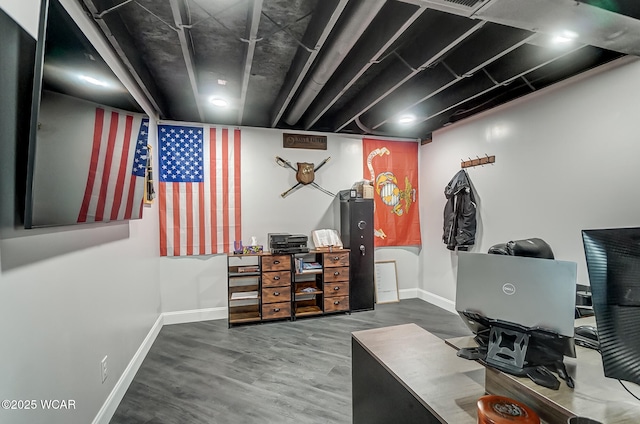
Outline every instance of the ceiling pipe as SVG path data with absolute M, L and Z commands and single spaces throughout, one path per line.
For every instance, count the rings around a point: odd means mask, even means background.
M 397 138 L 397 134 L 392 134 L 380 131 L 377 131 L 367 127 L 361 122 L 359 117 L 354 118 L 354 122 L 362 132 L 366 135 L 380 136 L 383 137 Z
M 129 3 L 134 0 L 126 0 L 124 2 L 114 6 L 99 13 L 95 15 L 94 14 L 94 18 L 102 18 L 107 14 L 112 12 Z
M 185 3 L 188 0 L 170 0 L 171 8 L 176 27 L 178 28 L 178 35 L 188 76 L 194 97 L 195 104 L 201 121 L 204 122 L 204 116 L 202 108 L 200 104 L 200 97 L 195 70 L 194 55 L 192 45 L 189 41 L 191 36 L 185 20 L 188 20 L 185 8 L 186 8 Z
M 497 82 L 491 76 L 490 79 L 494 81 L 494 85 L 473 95 L 467 97 L 463 100 L 450 105 L 440 110 L 418 119 L 414 123 L 416 126 L 452 109 L 460 106 L 468 101 L 484 95 L 502 86 L 508 85 L 518 79 L 523 78 L 528 74 L 536 70 L 554 62 L 585 47 L 585 45 L 579 45 L 572 49 L 566 51 L 550 59 L 544 61 L 530 68 L 520 72 L 501 82 Z M 527 84 L 535 90 L 527 80 Z
M 304 86 L 297 99 L 293 105 L 285 120 L 288 125 L 295 125 L 308 107 L 316 97 L 375 17 L 387 0 L 360 0 L 354 7 L 353 11 L 337 36 L 328 47 L 327 52 L 322 55 L 310 78 Z

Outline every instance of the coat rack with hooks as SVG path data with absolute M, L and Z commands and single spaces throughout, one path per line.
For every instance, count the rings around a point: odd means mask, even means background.
M 466 168 L 478 166 L 487 164 L 491 164 L 495 163 L 495 155 L 489 156 L 485 153 L 485 157 L 480 157 L 476 156 L 476 159 L 467 158 L 470 159 L 465 161 L 466 160 L 461 159 L 461 168 Z

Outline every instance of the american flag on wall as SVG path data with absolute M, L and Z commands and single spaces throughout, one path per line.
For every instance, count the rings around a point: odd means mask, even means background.
M 99 222 L 117 220 L 142 218 L 142 212 L 149 120 L 140 116 L 96 107 L 89 169 L 84 194 L 76 222 Z M 136 145 L 134 150 L 132 145 Z
M 241 239 L 240 130 L 214 126 L 158 125 L 159 167 L 159 187 L 158 200 L 160 219 L 160 256 L 176 256 L 213 254 L 233 251 L 233 241 Z

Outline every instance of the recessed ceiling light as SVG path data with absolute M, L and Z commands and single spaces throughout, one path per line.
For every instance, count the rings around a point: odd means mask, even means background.
M 416 120 L 416 118 L 414 115 L 408 114 L 410 115 L 405 115 L 401 116 L 398 120 L 399 123 L 405 124 L 410 123 Z
M 94 85 L 105 87 L 109 84 L 101 80 L 85 75 L 80 75 L 79 78 L 84 81 Z
M 578 34 L 572 31 L 570 31 L 566 30 L 559 34 L 556 34 L 552 39 L 553 42 L 557 44 L 562 44 L 570 42 L 574 40 L 578 37 Z
M 228 106 L 228 102 L 224 99 L 219 97 L 212 97 L 211 99 L 210 97 L 210 102 L 215 106 L 220 107 L 224 107 Z

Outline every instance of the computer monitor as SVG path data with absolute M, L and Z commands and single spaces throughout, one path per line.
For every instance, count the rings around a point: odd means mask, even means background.
M 573 262 L 536 258 L 474 253 L 459 252 L 456 298 L 456 309 L 471 330 L 477 333 L 479 323 L 475 320 L 469 319 L 469 312 L 475 313 L 490 319 L 513 323 L 527 328 L 547 330 L 568 338 L 573 338 L 574 334 L 577 264 Z
M 640 384 L 640 228 L 584 229 L 582 235 L 592 295 L 592 300 L 605 376 Z

